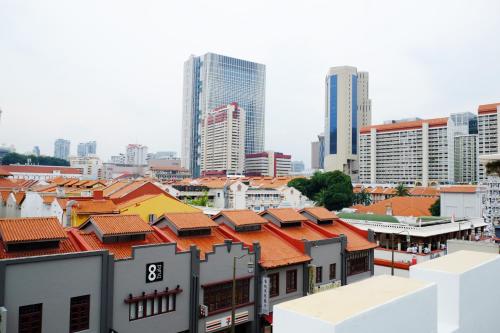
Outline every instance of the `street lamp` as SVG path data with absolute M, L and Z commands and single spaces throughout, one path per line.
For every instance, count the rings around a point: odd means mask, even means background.
M 410 234 L 408 230 L 403 230 L 403 231 L 396 233 L 391 233 L 391 250 L 392 258 L 391 271 L 391 275 L 394 276 L 394 235 L 398 235 L 404 232 L 407 232 L 406 240 L 408 244 L 410 241 Z
M 233 258 L 233 268 L 232 289 L 232 298 L 231 319 L 231 333 L 235 333 L 235 326 L 236 326 L 235 322 L 236 300 L 236 266 L 237 260 L 241 259 L 244 257 L 249 255 L 250 254 L 245 254 L 239 257 L 235 256 Z M 254 267 L 254 263 L 250 261 L 249 261 L 247 265 L 248 265 L 248 272 L 252 274 Z

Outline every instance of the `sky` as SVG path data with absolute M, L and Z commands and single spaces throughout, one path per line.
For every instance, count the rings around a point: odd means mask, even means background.
M 324 80 L 329 67 L 347 65 L 369 72 L 373 125 L 388 119 L 442 117 L 454 112 L 476 111 L 479 104 L 500 102 L 500 1 L 355 1 L 277 1 L 217 1 L 87 0 L 83 1 L 51 0 L 0 0 L 0 107 L 3 111 L 0 127 L 0 144 L 13 144 L 21 154 L 39 145 L 43 154 L 52 155 L 55 138 L 71 139 L 73 155 L 78 142 L 97 140 L 97 153 L 105 159 L 124 151 L 128 143 L 140 143 L 148 146 L 150 152 L 169 150 L 180 151 L 181 135 L 183 62 L 192 54 L 199 55 L 212 52 L 266 64 L 266 149 L 290 153 L 294 160 L 302 160 L 310 167 L 310 143 L 323 131 L 325 106 Z

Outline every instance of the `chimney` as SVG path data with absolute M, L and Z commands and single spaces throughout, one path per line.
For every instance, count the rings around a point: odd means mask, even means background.
M 103 191 L 101 190 L 94 190 L 93 193 L 93 199 L 96 200 L 103 200 L 104 196 L 103 195 Z

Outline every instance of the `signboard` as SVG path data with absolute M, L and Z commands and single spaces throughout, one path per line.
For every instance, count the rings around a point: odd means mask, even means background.
M 150 283 L 160 281 L 164 280 L 163 279 L 163 270 L 164 266 L 163 262 L 158 262 L 156 263 L 152 263 L 146 264 L 146 283 Z
M 219 330 L 222 328 L 230 327 L 231 325 L 231 315 L 224 317 L 214 320 L 206 322 L 206 332 L 211 332 Z M 249 315 L 248 311 L 243 311 L 245 312 L 236 313 L 235 316 L 235 325 L 248 321 L 249 317 Z
M 315 285 L 313 294 L 314 293 L 322 292 L 323 291 L 333 289 L 341 286 L 341 281 L 339 280 L 336 281 L 319 285 Z
M 262 281 L 261 300 L 262 307 L 261 310 L 261 314 L 265 314 L 268 315 L 270 310 L 269 297 L 270 299 L 270 278 L 268 277 L 262 277 Z
M 202 317 L 203 318 L 208 316 L 208 306 L 204 305 L 200 305 L 200 317 Z

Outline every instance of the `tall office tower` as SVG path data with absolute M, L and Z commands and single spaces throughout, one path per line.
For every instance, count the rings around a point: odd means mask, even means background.
M 182 166 L 190 170 L 195 178 L 200 175 L 201 135 L 201 120 L 204 115 L 222 105 L 226 105 L 235 102 L 246 111 L 246 122 L 245 153 L 252 153 L 264 150 L 264 125 L 265 103 L 265 65 L 212 53 L 208 53 L 199 57 L 191 56 L 184 64 L 183 112 L 182 135 Z
M 246 154 L 245 159 L 245 176 L 265 176 L 272 177 L 287 176 L 291 173 L 292 164 L 291 160 L 292 156 L 288 154 L 284 154 L 280 152 L 267 151 L 256 153 Z
M 96 154 L 96 141 L 89 141 L 91 142 L 79 143 L 77 150 L 77 154 L 79 157 L 83 157 Z
M 55 141 L 54 148 L 54 157 L 62 159 L 68 160 L 70 152 L 70 141 L 68 140 L 62 139 L 58 139 Z
M 324 169 L 325 143 L 324 135 L 323 133 L 319 135 L 318 136 L 318 141 L 315 141 L 311 143 L 311 168 L 314 170 Z
M 478 108 L 478 137 L 479 155 L 499 154 L 500 128 L 498 125 L 500 110 L 500 103 L 490 104 L 480 105 Z M 487 177 L 485 170 L 484 163 L 479 163 L 478 182 L 486 183 Z
M 147 164 L 146 159 L 146 157 L 148 153 L 148 148 L 149 147 L 138 144 L 129 144 L 126 148 L 126 164 L 133 165 L 145 165 Z
M 477 116 L 469 112 L 451 114 L 448 120 L 448 131 L 447 135 L 448 141 L 448 179 L 450 183 L 468 184 L 477 182 L 478 163 L 478 147 L 477 143 L 478 139 Z
M 345 66 L 339 67 L 331 67 L 326 77 L 325 134 L 325 152 L 324 167 L 326 171 L 337 170 L 342 171 L 350 176 L 353 181 L 358 181 L 358 159 L 359 129 L 364 126 L 371 125 L 371 101 L 369 98 L 369 77 L 367 72 L 358 72 L 355 67 Z
M 205 114 L 202 119 L 201 132 L 201 171 L 202 175 L 239 175 L 243 174 L 245 163 L 245 155 L 244 151 L 245 137 L 245 123 L 246 119 L 245 112 L 236 102 L 231 104 L 217 108 Z

